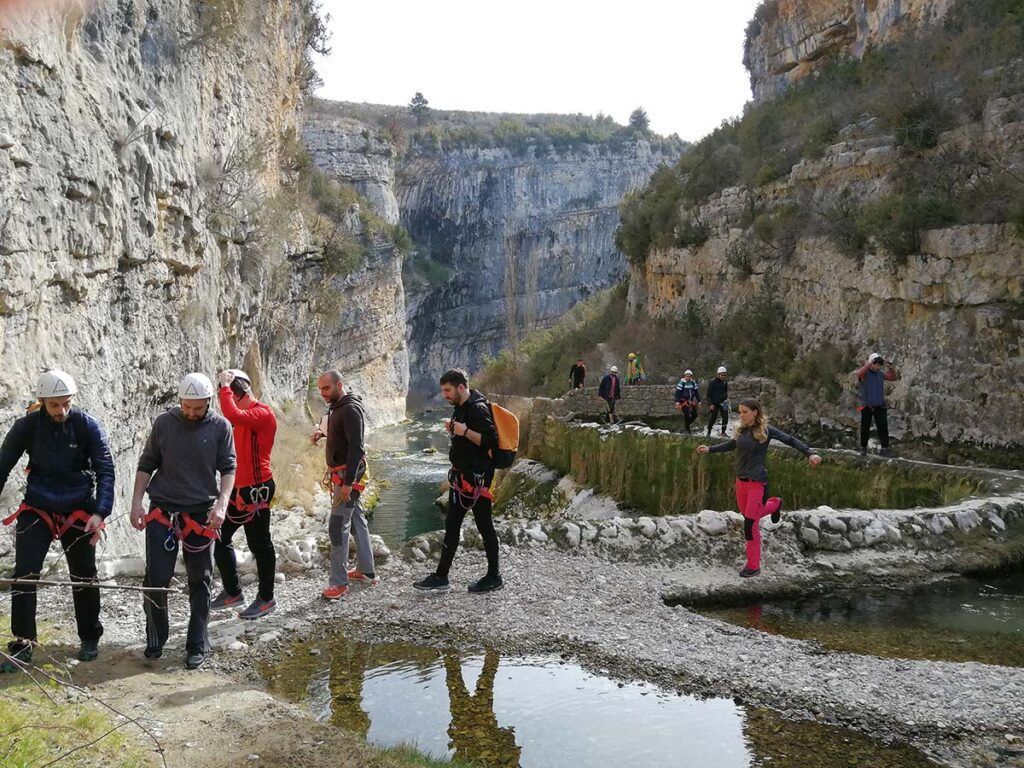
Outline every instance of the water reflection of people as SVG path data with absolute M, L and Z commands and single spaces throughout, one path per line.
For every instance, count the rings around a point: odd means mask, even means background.
M 451 723 L 449 727 L 450 747 L 454 749 L 454 760 L 461 760 L 491 768 L 518 768 L 522 749 L 516 744 L 514 727 L 502 728 L 498 726 L 493 703 L 494 682 L 499 662 L 499 653 L 489 649 L 485 654 L 483 669 L 477 681 L 474 695 L 470 695 L 464 683 L 461 664 L 457 654 L 445 654 L 444 659 L 451 714 Z

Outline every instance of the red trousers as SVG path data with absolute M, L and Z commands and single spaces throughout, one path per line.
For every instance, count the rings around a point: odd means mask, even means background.
M 759 522 L 762 517 L 768 516 L 779 509 L 781 505 L 781 501 L 775 498 L 765 500 L 767 483 L 738 479 L 734 482 L 738 509 L 745 519 L 744 526 L 746 545 L 747 567 L 756 570 L 760 569 L 761 551 L 761 535 Z

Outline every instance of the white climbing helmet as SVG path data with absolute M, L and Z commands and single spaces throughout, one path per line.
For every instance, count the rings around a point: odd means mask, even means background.
M 178 398 L 181 400 L 190 400 L 209 399 L 213 397 L 214 389 L 211 381 L 205 374 L 192 372 L 187 374 L 181 381 L 178 390 Z
M 229 369 L 227 372 L 233 375 L 235 380 L 244 383 L 244 388 L 247 392 L 251 388 L 252 384 L 250 377 L 243 371 L 239 369 Z
M 618 367 L 614 365 L 613 364 L 610 368 L 610 372 L 613 373 L 618 373 Z
M 727 369 L 725 366 L 722 366 L 718 367 L 717 372 L 719 374 L 727 373 Z
M 77 385 L 73 377 L 63 371 L 54 369 L 46 372 L 41 375 L 37 382 L 36 394 L 39 399 L 70 396 L 76 394 L 78 390 Z
M 686 369 L 684 372 L 684 376 L 688 375 L 692 376 L 693 375 L 693 371 L 689 369 Z

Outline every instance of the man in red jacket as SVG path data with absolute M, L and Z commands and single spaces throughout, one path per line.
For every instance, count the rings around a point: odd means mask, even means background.
M 219 399 L 223 415 L 232 425 L 237 458 L 235 486 L 221 531 L 221 538 L 215 543 L 214 556 L 224 588 L 210 606 L 215 610 L 241 605 L 244 599 L 238 576 L 232 538 L 239 527 L 243 527 L 247 543 L 257 565 L 259 591 L 254 601 L 238 615 L 241 619 L 253 620 L 275 611 L 274 586 L 276 558 L 270 530 L 271 515 L 270 504 L 276 490 L 271 470 L 271 455 L 277 428 L 276 418 L 271 408 L 253 397 L 250 378 L 241 370 L 229 370 L 218 375 Z

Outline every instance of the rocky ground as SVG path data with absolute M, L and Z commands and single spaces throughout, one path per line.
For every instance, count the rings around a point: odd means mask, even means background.
M 164 659 L 157 663 L 139 662 L 143 638 L 141 603 L 137 597 L 105 600 L 106 654 L 98 663 L 76 667 L 76 675 L 112 667 L 115 680 L 138 679 L 128 694 L 102 689 L 128 701 L 133 691 L 155 697 L 162 679 L 172 683 L 177 699 L 210 697 L 225 685 L 258 692 L 257 723 L 266 710 L 267 728 L 273 729 L 282 706 L 259 691 L 256 663 L 273 657 L 284 643 L 342 630 L 370 639 L 395 639 L 458 647 L 494 646 L 508 652 L 560 653 L 611 676 L 646 680 L 698 694 L 732 696 L 745 703 L 769 706 L 788 716 L 850 726 L 883 740 L 904 740 L 918 746 L 944 766 L 1024 766 L 1024 669 L 957 663 L 884 659 L 826 651 L 816 644 L 741 629 L 664 603 L 661 592 L 670 584 L 736 580 L 735 567 L 692 568 L 613 563 L 590 554 L 503 547 L 505 590 L 486 596 L 469 595 L 464 588 L 484 570 L 482 554 L 463 551 L 454 568 L 452 592 L 440 595 L 420 595 L 410 585 L 428 566 L 393 557 L 379 568 L 383 579 L 377 587 L 360 589 L 338 603 L 323 603 L 318 594 L 325 577 L 320 565 L 278 584 L 278 613 L 250 625 L 233 618 L 216 618 L 210 630 L 217 652 L 204 672 L 188 675 L 180 669 L 186 604 L 183 595 L 173 596 L 174 631 Z M 40 611 L 69 629 L 69 595 L 51 590 Z M 211 698 L 203 716 L 222 729 L 231 709 Z M 220 764 L 197 756 L 189 765 Z M 174 719 L 166 707 L 157 714 Z

